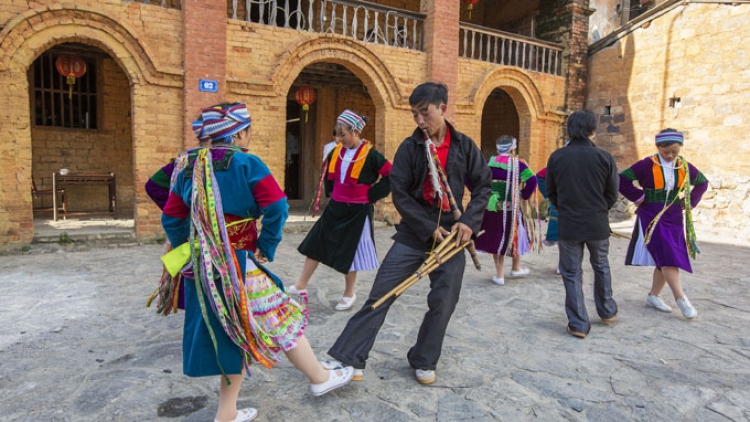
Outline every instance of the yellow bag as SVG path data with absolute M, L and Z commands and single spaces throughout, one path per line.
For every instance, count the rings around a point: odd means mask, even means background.
M 186 242 L 174 248 L 169 252 L 161 257 L 161 260 L 169 273 L 174 278 L 179 272 L 190 260 L 191 255 L 190 242 Z

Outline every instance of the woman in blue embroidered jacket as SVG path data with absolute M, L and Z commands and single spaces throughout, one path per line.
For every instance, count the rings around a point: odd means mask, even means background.
M 250 421 L 258 414 L 253 408 L 237 410 L 236 403 L 243 376 L 253 359 L 269 369 L 277 362 L 281 353 L 285 353 L 289 360 L 309 378 L 313 395 L 320 395 L 346 384 L 351 378 L 353 369 L 327 370 L 321 367 L 303 333 L 307 323 L 307 310 L 284 293 L 281 283 L 276 276 L 262 266 L 263 262 L 272 261 L 281 238 L 281 230 L 288 216 L 286 198 L 268 169 L 258 157 L 242 151 L 239 147 L 246 144 L 249 138 L 251 120 L 245 104 L 235 103 L 211 107 L 203 110 L 199 136 L 209 136 L 213 146 L 200 150 L 193 162 L 179 173 L 163 210 L 162 223 L 169 240 L 175 249 L 185 248 L 190 256 L 190 261 L 182 270 L 185 281 L 185 317 L 183 347 L 183 372 L 190 377 L 222 375 L 216 421 Z M 262 229 L 258 237 L 255 220 L 263 216 Z
M 374 203 L 390 194 L 389 176 L 391 164 L 360 135 L 366 123 L 363 117 L 346 109 L 337 119 L 336 132 L 339 142 L 327 156 L 327 172 L 325 183 L 326 194 L 331 196 L 331 200 L 318 221 L 297 249 L 307 258 L 297 284 L 289 289 L 290 294 L 306 294 L 307 284 L 320 262 L 345 275 L 345 291 L 339 303 L 335 307 L 336 311 L 350 309 L 356 300 L 355 287 L 357 271 L 377 269 L 379 265 L 374 243 L 373 226 Z

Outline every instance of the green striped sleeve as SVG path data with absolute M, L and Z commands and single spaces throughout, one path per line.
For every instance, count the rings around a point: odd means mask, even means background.
M 529 168 L 528 167 L 522 171 L 520 175 L 520 180 L 524 182 L 528 181 L 530 178 L 535 176 L 534 172 Z
M 692 181 L 691 179 L 691 184 L 694 185 L 700 184 L 706 182 L 707 182 L 707 180 L 705 176 L 704 176 L 702 172 L 698 172 L 698 174 Z
M 170 187 L 171 177 L 165 173 L 163 169 L 161 169 L 151 176 L 151 180 L 159 186 L 167 189 Z
M 625 177 L 631 181 L 635 181 L 638 179 L 637 178 L 634 172 L 631 167 L 621 172 L 620 174 Z

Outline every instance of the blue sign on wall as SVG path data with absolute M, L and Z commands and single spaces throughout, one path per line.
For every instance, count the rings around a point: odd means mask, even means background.
M 214 80 L 202 79 L 200 79 L 199 84 L 199 90 L 203 92 L 210 92 L 214 93 L 218 91 L 218 81 Z

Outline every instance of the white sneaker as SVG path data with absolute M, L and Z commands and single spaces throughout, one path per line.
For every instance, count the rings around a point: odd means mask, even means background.
M 692 319 L 697 316 L 697 312 L 691 304 L 686 296 L 682 297 L 684 298 L 676 299 L 676 303 L 681 310 L 684 317 L 688 319 Z
M 665 303 L 660 296 L 648 294 L 646 302 L 647 306 L 651 306 L 663 312 L 671 312 L 672 308 Z
M 329 370 L 329 379 L 323 383 L 315 384 L 310 383 L 310 390 L 313 396 L 320 396 L 345 385 L 351 381 L 353 374 L 353 368 L 348 366 L 341 368 Z M 335 372 L 340 371 L 340 375 Z
M 231 422 L 248 422 L 253 420 L 257 417 L 258 413 L 255 408 L 247 408 L 239 410 L 235 419 Z M 215 419 L 215 422 L 219 421 Z
M 558 266 L 555 270 L 555 274 L 557 275 L 561 275 L 561 272 L 559 267 Z
M 500 277 L 493 276 L 492 279 L 492 281 L 496 284 L 501 286 L 505 284 L 504 278 Z
M 295 295 L 300 296 L 298 295 L 307 294 L 307 289 L 299 290 L 297 289 L 295 285 L 292 285 L 287 288 L 286 289 L 286 294 L 290 296 Z
M 351 308 L 355 302 L 356 300 L 356 293 L 354 296 L 350 297 L 342 296 L 342 297 L 339 303 L 335 306 L 335 310 L 340 311 L 347 310 Z
M 512 270 L 511 272 L 511 276 L 514 277 L 524 277 L 530 274 L 530 270 L 527 268 L 521 268 L 520 270 L 516 271 Z
M 434 370 L 426 370 L 416 369 L 415 374 L 416 378 L 419 383 L 425 385 L 434 383 L 436 380 L 436 374 Z
M 325 360 L 320 362 L 321 366 L 325 369 L 339 369 L 345 367 L 343 363 L 337 360 L 332 359 L 330 360 Z M 353 368 L 353 374 L 352 381 L 363 381 L 364 377 L 364 369 Z

